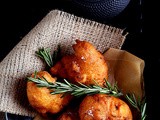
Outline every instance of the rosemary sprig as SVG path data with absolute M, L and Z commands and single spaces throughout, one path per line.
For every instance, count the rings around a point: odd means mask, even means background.
M 48 48 L 43 48 L 39 49 L 37 52 L 36 50 L 36 55 L 43 59 L 47 64 L 49 67 L 52 67 L 53 65 L 52 57 L 50 53 L 50 49 Z
M 38 56 L 45 61 L 48 66 L 51 67 L 60 59 L 60 51 L 61 53 L 60 45 L 58 45 L 57 50 L 56 49 L 53 53 L 53 55 L 51 55 L 50 50 L 49 48 L 42 48 L 37 51 L 36 52 L 37 57 Z
M 108 81 L 106 81 L 106 87 L 104 87 L 104 88 L 97 85 L 92 85 L 88 86 L 81 83 L 78 84 L 80 85 L 76 85 L 69 82 L 65 79 L 64 78 L 64 82 L 57 82 L 53 83 L 49 82 L 44 78 L 36 78 L 28 77 L 27 79 L 30 81 L 34 82 L 39 87 L 46 87 L 51 90 L 51 94 L 62 94 L 60 93 L 70 94 L 77 97 L 88 94 L 90 94 L 88 95 L 100 93 L 112 95 L 117 97 L 122 95 L 123 94 L 119 91 L 118 90 L 116 86 L 112 87 Z
M 126 94 L 125 97 L 132 106 L 138 110 L 139 113 L 140 111 L 141 116 L 141 120 L 145 120 L 146 116 L 147 116 L 146 113 L 146 107 L 147 103 L 145 102 L 145 98 L 141 100 L 141 99 L 136 100 L 136 98 L 134 94 Z
M 69 82 L 65 79 L 64 78 L 64 82 L 54 82 L 56 83 L 48 82 L 43 76 L 42 78 L 36 77 L 36 72 L 34 78 L 32 77 L 27 77 L 28 80 L 35 83 L 38 87 L 45 87 L 51 90 L 51 94 L 70 94 L 74 96 L 79 97 L 83 95 L 89 95 L 101 93 L 111 95 L 117 97 L 122 96 L 123 94 L 124 93 L 120 92 L 117 86 L 117 84 L 115 84 L 112 86 L 105 78 L 105 87 L 102 87 L 98 85 L 92 85 L 88 86 L 81 83 L 78 84 L 80 85 L 73 84 Z M 139 98 L 138 102 L 134 94 L 127 94 L 125 95 L 124 95 L 126 99 L 130 104 L 140 112 L 141 116 L 141 120 L 145 120 L 146 116 L 146 104 L 145 99 L 141 100 Z

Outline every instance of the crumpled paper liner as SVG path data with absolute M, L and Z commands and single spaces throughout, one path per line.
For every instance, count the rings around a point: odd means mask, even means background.
M 123 94 L 132 93 L 134 94 L 137 99 L 137 100 L 143 98 L 145 93 L 144 88 L 143 71 L 144 71 L 145 63 L 142 59 L 124 50 L 121 50 L 113 48 L 109 48 L 104 54 L 105 60 L 106 60 L 109 67 L 109 77 L 108 79 L 111 84 L 113 84 L 117 83 L 119 89 L 121 90 Z
M 26 92 L 26 82 L 25 78 L 36 70 L 44 70 L 45 66 L 41 59 L 35 56 L 35 51 L 42 47 L 47 47 L 51 48 L 51 52 L 55 51 L 59 42 L 63 50 L 64 54 L 72 51 L 71 46 L 75 41 L 75 39 L 86 40 L 90 42 L 96 46 L 97 50 L 103 52 L 107 49 L 111 47 L 113 48 L 120 49 L 126 37 L 126 34 L 123 35 L 124 30 L 110 26 L 93 21 L 78 17 L 68 13 L 58 10 L 52 10 L 20 41 L 0 63 L 0 111 L 5 112 L 26 116 L 34 116 L 37 114 L 32 108 L 29 104 L 27 99 Z

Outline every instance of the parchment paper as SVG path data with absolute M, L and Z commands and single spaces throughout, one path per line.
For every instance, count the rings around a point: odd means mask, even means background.
M 136 97 L 138 101 L 138 99 L 144 97 L 145 92 L 144 89 L 144 84 L 143 73 L 145 65 L 145 61 L 140 58 L 124 50 L 121 50 L 113 48 L 109 48 L 104 54 L 105 59 L 109 67 L 109 79 L 108 77 L 109 82 L 113 84 L 113 83 L 117 83 L 118 87 L 123 93 L 124 94 L 131 93 L 135 94 L 135 98 Z

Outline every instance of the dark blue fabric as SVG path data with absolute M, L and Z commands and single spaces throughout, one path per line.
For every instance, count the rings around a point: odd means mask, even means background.
M 33 120 L 33 118 L 25 116 L 15 115 L 16 114 L 5 113 L 6 120 Z
M 112 18 L 116 16 L 120 13 L 126 8 L 130 1 L 131 0 L 73 0 L 73 4 L 77 10 L 81 10 L 85 12 L 84 13 L 89 15 L 90 16 L 94 18 L 95 17 L 97 17 L 101 19 L 108 19 Z

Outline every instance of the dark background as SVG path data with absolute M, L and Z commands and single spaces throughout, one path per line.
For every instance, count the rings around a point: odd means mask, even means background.
M 145 88 L 147 99 L 147 120 L 156 120 L 159 116 L 156 110 L 160 107 L 160 103 L 157 96 L 158 96 L 159 87 L 158 82 L 159 74 L 158 70 L 160 66 L 160 57 L 158 44 L 156 39 L 152 36 L 147 36 L 154 30 L 148 30 L 148 27 L 152 27 L 153 23 L 152 26 L 149 21 L 147 25 L 145 23 L 146 18 L 145 5 L 144 0 L 141 0 L 142 4 L 140 4 L 140 0 L 131 0 L 129 4 L 125 10 L 117 16 L 110 21 L 102 20 L 96 18 L 92 18 L 83 14 L 79 11 L 75 11 L 71 5 L 70 0 L 54 0 L 50 1 L 46 1 L 35 3 L 27 1 L 13 3 L 9 1 L 5 1 L 0 4 L 0 15 L 1 13 L 0 22 L 0 60 L 2 60 L 12 49 L 31 29 L 51 10 L 55 9 L 59 9 L 67 12 L 72 13 L 78 16 L 86 18 L 117 27 L 124 29 L 129 33 L 122 48 L 132 53 L 141 58 L 145 61 L 144 78 L 145 84 Z

